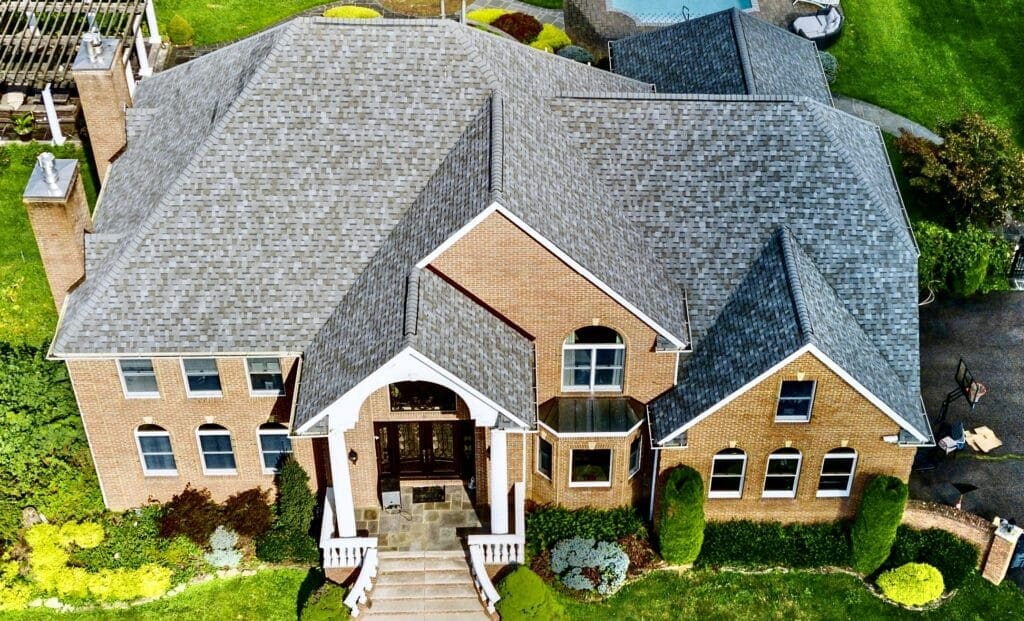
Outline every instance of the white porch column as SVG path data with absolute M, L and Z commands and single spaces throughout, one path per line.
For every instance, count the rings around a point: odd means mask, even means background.
M 52 138 L 52 143 L 57 146 L 64 144 L 66 140 L 62 133 L 59 122 L 51 91 L 51 85 L 47 84 L 45 88 L 42 92 L 42 97 L 46 115 Z
M 162 42 L 160 35 L 155 11 L 152 0 L 148 0 L 145 9 L 145 14 L 148 28 L 150 33 L 149 40 L 150 43 L 156 45 L 160 45 Z
M 507 431 L 492 428 L 491 435 L 488 487 L 490 499 L 491 523 L 491 530 L 493 534 L 508 534 L 508 474 Z
M 335 511 L 337 522 L 338 536 L 343 538 L 356 536 L 356 526 L 350 473 L 348 462 L 348 454 L 343 431 L 332 429 L 328 435 L 329 456 L 335 501 Z
M 143 38 L 141 35 L 141 29 L 136 35 L 135 41 L 136 53 L 138 58 L 139 66 L 139 72 L 141 77 L 147 77 L 152 75 L 152 69 L 149 63 L 147 52 Z

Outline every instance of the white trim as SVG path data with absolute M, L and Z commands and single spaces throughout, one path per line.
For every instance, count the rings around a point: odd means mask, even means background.
M 721 498 L 730 498 L 735 499 L 742 498 L 743 490 L 745 486 L 746 468 L 748 461 L 748 456 L 746 452 L 741 449 L 732 449 L 733 450 L 739 450 L 741 454 L 722 454 L 729 449 L 723 449 L 715 454 L 712 459 L 712 463 L 708 481 L 708 499 Z M 715 477 L 714 471 L 716 462 L 718 459 L 742 462 L 741 472 L 738 477 L 740 482 L 739 489 L 735 492 L 715 492 L 711 490 L 711 484 Z M 731 479 L 736 475 L 718 475 L 718 476 Z
M 488 485 L 491 519 L 491 533 L 500 535 L 509 533 L 508 489 L 508 447 L 506 431 L 498 429 L 492 429 L 490 435 L 490 458 L 488 464 Z
M 491 214 L 498 213 L 506 218 L 575 271 L 600 289 L 650 327 L 682 349 L 686 348 L 686 343 L 665 329 L 567 254 L 499 203 L 494 202 L 464 226 L 457 231 L 417 263 L 415 267 L 422 268 L 428 265 Z
M 196 428 L 196 439 L 199 452 L 201 466 L 204 475 L 213 476 L 232 476 L 238 474 L 237 456 L 234 450 L 234 443 L 230 431 L 221 425 L 214 423 L 205 423 Z M 235 468 L 229 469 L 211 469 L 207 467 L 205 458 L 206 454 L 202 447 L 201 437 L 206 436 L 219 436 L 227 434 L 231 448 L 230 453 L 235 463 Z M 202 427 L 207 425 L 216 426 L 218 429 L 203 430 Z M 228 453 L 220 451 L 210 453 L 212 454 L 221 455 Z
M 141 392 L 133 393 L 128 391 L 126 382 L 124 376 L 124 371 L 121 365 L 123 361 L 127 360 L 131 361 L 146 360 L 145 358 L 136 358 L 120 359 L 115 360 L 118 371 L 118 373 L 125 399 L 159 399 L 161 396 L 159 389 L 159 381 L 157 380 L 155 366 L 152 359 L 148 359 L 153 372 L 153 377 L 154 381 L 157 385 L 157 390 L 154 392 Z
M 552 443 L 545 439 L 538 433 L 536 436 L 536 452 L 537 458 L 535 461 L 535 472 L 549 481 L 553 481 L 554 469 L 554 448 Z M 550 448 L 550 468 L 551 472 L 548 474 L 544 474 L 540 469 L 540 463 L 541 447 L 540 442 L 544 441 Z
M 164 428 L 157 425 L 152 425 L 160 428 L 162 431 L 141 431 L 138 425 L 133 431 L 140 462 L 144 476 L 151 477 L 174 477 L 178 476 L 178 471 L 176 465 L 176 457 L 173 450 L 173 443 L 171 440 L 170 433 Z M 141 446 L 140 437 L 166 437 L 171 448 L 170 454 L 175 464 L 174 470 L 152 470 L 147 467 L 144 453 Z
M 185 358 L 209 358 L 262 357 L 301 358 L 304 352 L 285 352 L 281 351 L 257 352 L 208 351 L 204 352 L 188 351 L 170 352 L 166 351 L 132 352 L 120 352 L 77 354 L 58 354 L 53 351 L 54 342 L 52 341 L 46 357 L 52 360 L 84 360 L 130 358 L 155 358 L 160 359 Z M 67 304 L 66 297 L 58 316 L 57 332 L 59 332 L 60 324 L 64 308 Z M 104 191 L 101 187 L 97 202 L 98 207 Z
M 628 446 L 627 455 L 627 481 L 635 477 L 642 469 L 642 460 L 643 454 L 642 444 L 643 446 L 642 436 L 638 435 Z M 630 462 L 632 458 L 632 448 L 633 444 L 637 444 L 637 465 L 635 469 L 632 469 Z
M 823 457 L 820 471 L 819 472 L 818 489 L 816 491 L 816 497 L 821 498 L 836 498 L 849 497 L 850 495 L 858 461 L 859 455 L 857 451 L 848 447 L 838 447 L 828 451 Z M 847 486 L 845 490 L 820 490 L 822 476 L 842 476 L 837 474 L 825 475 L 824 468 L 831 455 L 831 459 L 849 459 L 852 454 L 853 462 L 850 470 L 847 476 Z M 844 451 L 836 454 L 835 451 Z
M 803 423 L 809 423 L 811 420 L 815 400 L 817 384 L 817 380 L 813 379 L 798 380 L 796 379 L 784 379 L 779 382 L 778 392 L 776 402 L 776 409 L 774 422 L 780 424 Z M 786 382 L 794 382 L 799 383 L 808 382 L 812 383 L 812 389 L 806 418 L 802 418 L 790 417 L 780 418 L 778 414 L 779 408 L 779 404 L 783 398 L 781 394 L 782 388 Z M 787 397 L 787 401 L 794 401 L 798 398 Z M 800 400 L 804 399 L 801 396 Z
M 281 363 L 281 359 L 268 356 L 254 356 L 245 358 L 245 367 L 247 378 L 247 383 L 249 390 L 250 397 L 280 397 L 287 396 L 285 384 L 284 367 Z M 278 391 L 274 390 L 255 389 L 252 384 L 252 372 L 249 366 L 249 361 L 255 359 L 276 359 L 278 363 L 281 377 L 282 388 Z
M 794 454 L 790 452 L 779 453 L 785 449 L 777 449 L 768 455 L 765 468 L 765 473 L 761 497 L 764 498 L 782 498 L 791 499 L 796 497 L 802 468 L 802 452 L 797 449 L 790 449 L 796 451 L 795 455 L 797 462 L 796 472 L 792 475 L 787 474 L 771 475 L 776 478 L 793 477 L 793 489 L 789 491 L 774 490 L 770 491 L 766 489 L 766 485 L 769 475 L 769 469 L 772 462 L 793 459 Z
M 543 428 L 548 432 L 558 438 L 623 438 L 633 434 L 645 421 L 641 418 L 633 427 L 628 430 L 621 432 L 575 432 L 559 433 L 545 423 L 539 420 L 537 422 L 538 426 Z
M 214 357 L 184 357 L 179 358 L 185 390 L 188 398 L 219 398 L 223 396 L 223 385 L 220 381 L 220 375 L 218 358 Z M 184 365 L 185 359 L 196 360 L 214 360 L 217 373 L 218 383 L 221 383 L 221 389 L 214 391 L 194 391 L 190 388 L 189 383 L 188 373 Z
M 613 478 L 614 449 L 606 448 L 596 448 L 592 449 L 584 448 L 570 449 L 568 473 L 568 486 L 579 488 L 602 488 L 611 487 Z M 608 481 L 580 482 L 575 482 L 572 480 L 573 462 L 573 456 L 576 451 L 608 451 L 609 455 L 608 474 Z
M 264 474 L 275 474 L 279 473 L 279 469 L 275 468 L 267 468 L 265 464 L 265 453 L 272 452 L 263 450 L 262 439 L 265 436 L 285 436 L 289 441 L 290 451 L 279 453 L 278 454 L 283 455 L 294 454 L 294 447 L 287 426 L 279 423 L 263 423 L 257 427 L 256 433 L 257 439 L 257 447 L 259 455 L 261 470 Z M 281 428 L 263 428 L 268 425 L 281 425 Z

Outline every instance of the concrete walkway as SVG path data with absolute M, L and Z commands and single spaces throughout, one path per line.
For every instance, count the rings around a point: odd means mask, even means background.
M 380 621 L 486 621 L 490 619 L 479 598 L 463 551 L 453 552 L 382 552 L 375 585 L 369 594 L 369 603 L 364 609 L 365 618 Z
M 939 145 L 943 142 L 942 138 L 927 128 L 902 116 L 881 107 L 859 100 L 834 94 L 834 100 L 836 108 L 860 118 L 876 124 L 885 132 L 892 135 L 899 135 L 901 130 L 905 130 L 911 134 Z
M 515 12 L 525 13 L 533 16 L 538 19 L 541 23 L 551 23 L 560 28 L 564 29 L 565 25 L 563 11 L 554 9 L 547 9 L 531 5 L 515 0 L 475 0 L 467 10 L 486 8 L 499 8 Z

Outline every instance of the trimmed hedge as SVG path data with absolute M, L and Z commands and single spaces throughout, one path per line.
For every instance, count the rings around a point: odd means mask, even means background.
M 894 476 L 880 475 L 873 478 L 868 484 L 863 495 L 858 513 L 851 532 L 851 538 L 854 570 L 869 576 L 879 569 L 889 556 L 901 521 L 908 495 L 908 486 Z
M 826 566 L 850 566 L 851 553 L 848 531 L 849 524 L 845 522 L 832 522 L 809 524 L 783 524 L 776 522 L 758 522 L 743 520 L 739 521 L 711 522 L 705 526 L 703 544 L 696 562 L 701 566 L 743 566 L 762 567 L 781 566 L 799 568 L 810 568 Z
M 542 25 L 535 17 L 522 13 L 507 13 L 494 20 L 490 25 L 510 35 L 521 43 L 527 43 L 533 41 L 542 31 Z
M 933 566 L 921 563 L 908 563 L 897 568 L 884 573 L 876 581 L 885 596 L 898 603 L 910 606 L 920 606 L 928 603 L 940 597 L 945 589 L 941 573 Z
M 519 566 L 496 586 L 501 599 L 495 605 L 502 621 L 531 621 L 548 620 L 553 621 L 567 618 L 563 606 L 554 596 L 549 586 L 536 574 L 525 566 Z
M 695 561 L 701 549 L 704 538 L 705 517 L 704 512 L 704 486 L 700 474 L 695 470 L 687 466 L 681 466 L 674 469 L 668 474 L 664 488 L 658 525 L 658 535 L 661 554 L 666 561 L 673 564 L 686 564 Z
M 382 17 L 381 13 L 371 8 L 351 5 L 345 5 L 330 8 L 324 11 L 323 16 L 330 18 L 353 19 L 373 19 Z
M 890 569 L 913 562 L 931 565 L 940 571 L 946 588 L 951 590 L 959 587 L 968 576 L 976 570 L 980 551 L 972 544 L 963 540 L 948 532 L 938 529 L 919 530 L 901 525 L 898 529 L 891 553 L 883 568 Z
M 588 538 L 600 541 L 617 541 L 622 538 L 630 536 L 647 537 L 647 530 L 642 520 L 633 507 L 623 507 L 606 510 L 587 508 L 572 510 L 552 505 L 545 505 L 527 514 L 526 519 L 526 545 L 531 557 L 552 548 L 557 542 L 574 537 Z

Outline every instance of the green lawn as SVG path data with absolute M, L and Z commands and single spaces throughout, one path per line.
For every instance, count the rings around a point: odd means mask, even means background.
M 839 59 L 839 76 L 832 88 L 836 93 L 862 99 L 890 109 L 932 128 L 941 120 L 955 116 L 964 108 L 975 110 L 990 120 L 1012 129 L 1019 143 L 1024 144 L 1024 100 L 1021 83 L 1024 67 L 1024 7 L 1016 0 L 845 0 L 842 5 L 846 18 L 845 32 L 831 51 Z
M 210 2 L 195 0 L 154 0 L 155 7 L 162 36 L 167 37 L 167 25 L 175 14 L 180 14 L 194 28 L 196 45 L 206 45 L 236 40 L 257 32 L 293 15 L 326 3 L 326 0 L 217 0 Z
M 628 619 L 649 621 L 677 619 L 705 619 L 718 621 L 759 619 L 845 621 L 849 619 L 874 620 L 890 619 L 951 620 L 996 620 L 1021 618 L 1024 607 L 1024 594 L 1010 581 L 996 588 L 975 574 L 966 581 L 953 599 L 937 609 L 922 614 L 895 607 L 873 596 L 857 578 L 844 574 L 816 574 L 797 571 L 757 575 L 701 570 L 678 575 L 672 572 L 656 572 L 628 586 L 606 602 L 589 604 L 566 601 L 570 617 L 584 621 L 603 619 Z
M 0 621 L 104 621 L 108 620 L 157 621 L 187 620 L 192 621 L 218 621 L 241 620 L 265 621 L 286 620 L 293 621 L 297 618 L 298 602 L 307 596 L 308 586 L 302 586 L 308 574 L 305 570 L 291 569 L 266 570 L 254 576 L 227 580 L 219 580 L 187 589 L 182 594 L 128 609 L 73 613 L 60 613 L 41 608 L 15 613 L 0 613 Z
M 37 344 L 52 336 L 56 320 L 56 314 L 36 244 L 21 197 L 35 163 L 36 156 L 43 150 L 50 150 L 59 158 L 77 158 L 81 160 L 86 192 L 90 205 L 94 204 L 96 193 L 91 169 L 82 150 L 74 146 L 53 147 L 48 144 L 13 145 L 0 150 L 0 238 L 3 242 L 0 246 L 0 341 Z

